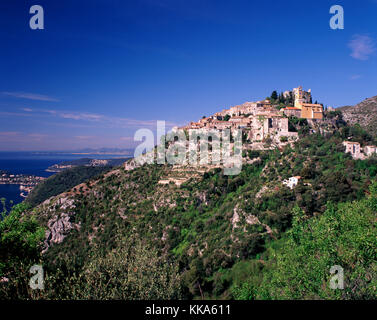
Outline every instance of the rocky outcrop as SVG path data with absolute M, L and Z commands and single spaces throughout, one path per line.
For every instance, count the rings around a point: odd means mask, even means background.
M 151 164 L 155 162 L 155 150 L 152 150 L 147 153 L 143 154 L 129 160 L 124 163 L 124 169 L 127 171 L 133 170 L 144 165 L 145 164 Z
M 134 170 L 134 169 L 139 167 L 140 165 L 133 159 L 130 160 L 125 162 L 124 167 L 126 171 Z
M 42 253 L 45 253 L 52 245 L 61 243 L 64 239 L 70 232 L 73 228 L 74 229 L 80 230 L 80 223 L 74 223 L 75 209 L 75 203 L 74 199 L 70 197 L 65 194 L 61 194 L 61 196 L 55 198 L 51 198 L 45 201 L 41 206 L 42 215 L 47 218 L 44 223 L 46 226 L 45 239 L 43 247 Z
M 248 225 L 262 225 L 265 229 L 267 234 L 273 234 L 273 230 L 266 224 L 262 223 L 257 216 L 250 214 L 245 213 L 244 211 L 240 209 L 239 209 L 237 205 L 233 210 L 233 215 L 231 219 L 232 226 L 232 230 L 233 230 L 240 227 L 239 225 L 241 221 L 241 215 L 244 219 L 244 222 Z M 244 232 L 246 232 L 245 225 L 244 223 L 243 226 Z
M 80 230 L 80 224 L 75 224 L 73 221 L 74 213 L 68 212 L 70 213 L 62 213 L 49 220 L 47 224 L 46 237 L 44 243 L 44 247 L 42 253 L 46 252 L 51 245 L 61 243 L 68 234 L 69 234 L 70 230 L 75 229 Z
M 343 115 L 343 119 L 348 123 L 352 125 L 359 123 L 358 124 L 362 127 L 367 130 L 370 134 L 376 137 L 377 135 L 377 96 L 369 98 L 354 106 L 347 106 L 336 109 L 341 111 Z
M 198 198 L 201 204 L 208 205 L 208 196 L 206 192 L 200 192 L 198 196 Z

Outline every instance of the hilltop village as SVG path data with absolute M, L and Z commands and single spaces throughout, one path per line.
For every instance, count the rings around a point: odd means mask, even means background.
M 298 137 L 298 133 L 289 131 L 289 127 L 288 118 L 292 116 L 299 118 L 307 119 L 312 122 L 323 120 L 323 106 L 317 103 L 313 104 L 312 101 L 311 90 L 306 91 L 300 86 L 290 91 L 285 91 L 282 95 L 284 103 L 278 103 L 277 100 L 270 98 L 261 101 L 253 102 L 246 102 L 241 105 L 234 106 L 216 113 L 208 117 L 204 117 L 197 122 L 192 122 L 181 129 L 216 129 L 221 130 L 228 129 L 233 130 L 242 128 L 247 135 L 247 140 L 251 143 L 253 143 L 255 147 L 267 139 L 269 139 L 278 144 L 296 140 Z
M 256 151 L 271 150 L 275 148 L 282 148 L 287 145 L 291 145 L 299 139 L 298 127 L 304 127 L 311 132 L 319 132 L 324 133 L 334 130 L 336 126 L 338 112 L 333 107 L 327 107 L 325 111 L 322 103 L 312 102 L 312 93 L 310 89 L 306 91 L 300 86 L 289 91 L 282 92 L 279 96 L 275 90 L 269 97 L 264 100 L 253 102 L 248 102 L 225 109 L 210 116 L 205 116 L 197 122 L 191 122 L 186 126 L 173 128 L 173 132 L 184 130 L 187 138 L 189 130 L 196 130 L 209 136 L 213 135 L 211 131 L 216 130 L 221 131 L 230 130 L 233 134 L 235 130 L 242 129 L 242 147 L 243 153 Z M 232 158 L 224 162 L 223 157 L 219 164 L 211 161 L 212 157 L 210 149 L 203 153 L 203 157 L 207 151 L 209 163 L 205 165 L 200 162 L 200 155 L 196 159 L 195 170 L 187 165 L 187 153 L 181 164 L 175 163 L 171 174 L 163 179 L 158 183 L 165 184 L 174 183 L 179 185 L 186 181 L 191 176 L 197 176 L 211 168 L 232 166 Z M 346 153 L 350 153 L 354 159 L 365 159 L 373 155 L 377 155 L 377 147 L 372 145 L 362 146 L 357 142 L 347 140 L 343 142 Z M 124 167 L 127 171 L 132 170 L 146 162 L 151 164 L 156 156 L 156 150 L 143 154 L 143 155 L 125 162 Z M 188 142 L 183 143 L 175 140 L 169 141 L 167 145 L 178 145 L 190 150 Z M 300 177 L 292 177 L 284 183 L 292 189 Z M 242 162 L 251 164 L 258 159 L 242 156 Z M 234 142 L 230 140 L 230 148 L 234 148 Z
M 241 129 L 245 132 L 247 137 L 245 147 L 248 149 L 265 149 L 265 142 L 268 141 L 276 146 L 283 146 L 298 139 L 298 133 L 289 130 L 289 118 L 294 117 L 301 119 L 306 119 L 309 125 L 314 128 L 316 124 L 321 124 L 324 120 L 324 108 L 322 104 L 312 102 L 311 88 L 307 91 L 303 90 L 302 85 L 290 91 L 286 91 L 279 96 L 276 95 L 261 101 L 253 102 L 246 102 L 241 105 L 234 106 L 216 113 L 208 117 L 204 117 L 196 122 L 191 122 L 180 129 L 198 129 L 207 130 L 214 129 L 221 130 L 228 129 L 232 130 Z M 365 146 L 363 149 L 358 142 L 343 141 L 346 148 L 345 152 L 350 153 L 356 159 L 364 159 L 374 154 L 377 154 L 377 146 Z M 327 108 L 328 113 L 336 110 L 331 106 Z

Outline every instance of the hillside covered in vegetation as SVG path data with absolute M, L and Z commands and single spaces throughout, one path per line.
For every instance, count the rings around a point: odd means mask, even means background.
M 369 98 L 354 106 L 347 106 L 336 109 L 341 111 L 345 120 L 351 125 L 359 124 L 362 127 L 369 133 L 375 137 L 377 137 L 377 96 Z
M 6 297 L 62 299 L 162 299 L 184 298 L 259 299 L 340 299 L 375 298 L 376 286 L 377 228 L 377 159 L 355 160 L 345 152 L 342 143 L 346 138 L 367 143 L 374 139 L 359 126 L 351 127 L 340 121 L 332 122 L 337 128 L 313 131 L 306 122 L 291 120 L 301 137 L 294 145 L 272 150 L 244 152 L 244 158 L 254 163 L 244 164 L 241 173 L 235 176 L 225 176 L 221 169 L 204 170 L 202 174 L 191 174 L 189 168 L 177 168 L 166 165 L 147 165 L 131 170 L 125 170 L 124 166 L 116 168 L 54 197 L 35 207 L 22 204 L 0 223 L 0 276 L 9 280 L 0 284 L 0 293 Z M 31 263 L 41 263 L 46 271 L 46 289 L 38 292 L 28 290 L 26 271 Z M 346 288 L 342 291 L 329 289 L 330 267 L 337 264 L 344 268 Z M 158 182 L 174 175 L 192 177 L 180 185 L 174 183 L 162 184 Z M 293 190 L 282 183 L 291 176 L 301 176 L 299 183 Z M 11 261 L 24 261 L 20 265 Z
M 98 167 L 80 166 L 65 170 L 54 175 L 45 180 L 36 186 L 28 196 L 26 202 L 32 206 L 35 206 L 50 198 L 68 190 L 81 183 L 105 172 L 111 170 L 111 167 Z

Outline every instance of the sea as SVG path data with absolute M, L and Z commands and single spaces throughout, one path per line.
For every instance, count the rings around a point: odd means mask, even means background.
M 86 154 L 50 152 L 0 152 L 0 170 L 4 170 L 12 174 L 26 174 L 44 177 L 48 177 L 54 174 L 53 172 L 47 172 L 46 169 L 50 166 L 64 161 L 75 160 L 82 158 L 102 159 L 123 158 L 128 156 L 116 154 Z M 6 208 L 8 212 L 12 205 L 18 204 L 24 200 L 20 195 L 19 185 L 4 185 L 0 184 L 0 199 L 5 198 Z M 0 213 L 3 212 L 4 208 L 3 204 L 0 201 Z

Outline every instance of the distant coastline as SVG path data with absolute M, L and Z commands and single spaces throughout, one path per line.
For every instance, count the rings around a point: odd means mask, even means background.
M 130 158 L 123 158 L 103 159 L 80 158 L 80 159 L 70 161 L 66 161 L 55 164 L 51 166 L 46 169 L 47 172 L 52 172 L 56 173 L 59 172 L 79 166 L 90 166 L 94 167 L 103 166 L 117 166 L 122 164 L 128 160 Z
M 0 151 L 0 172 L 6 172 L 13 175 L 36 176 L 36 177 L 47 178 L 61 171 L 47 170 L 51 167 L 62 162 L 73 162 L 82 159 L 82 155 L 93 161 L 96 157 L 98 161 L 103 159 L 107 160 L 118 159 L 119 162 L 126 161 L 130 156 L 115 153 L 107 154 L 100 154 L 100 151 L 96 154 L 89 152 L 91 150 L 76 150 L 76 152 L 51 152 L 47 151 L 13 152 Z M 11 181 L 7 181 L 10 183 L 0 182 L 0 198 L 5 198 L 7 203 L 7 209 L 9 210 L 11 206 L 22 202 L 27 194 L 27 189 L 29 186 L 18 183 L 14 183 Z M 0 213 L 4 209 L 0 203 Z M 22 190 L 19 189 L 22 185 L 24 186 Z
M 33 175 L 16 174 L 9 173 L 5 171 L 0 170 L 0 184 L 3 185 L 19 185 L 20 196 L 23 198 L 26 198 L 28 194 L 32 191 L 34 187 L 47 178 Z
M 108 148 L 92 149 L 88 148 L 88 149 L 75 150 L 59 151 L 26 151 L 23 153 L 29 153 L 37 155 L 97 155 L 124 156 L 129 157 L 133 156 L 134 152 L 133 148 L 126 149 L 112 148 Z M 10 151 L 7 153 L 16 153 L 16 151 Z M 8 152 L 6 151 L 0 151 L 0 155 L 3 152 Z

